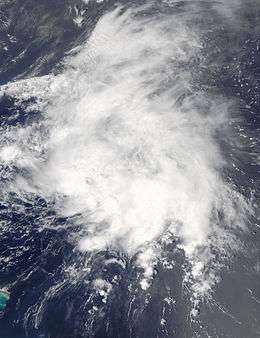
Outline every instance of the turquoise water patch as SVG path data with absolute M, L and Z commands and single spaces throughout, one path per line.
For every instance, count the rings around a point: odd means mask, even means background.
M 3 311 L 5 309 L 8 302 L 10 298 L 9 294 L 6 292 L 0 291 L 0 311 Z

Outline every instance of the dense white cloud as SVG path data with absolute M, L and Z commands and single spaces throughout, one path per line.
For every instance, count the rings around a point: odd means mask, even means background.
M 222 98 L 213 97 L 193 89 L 191 78 L 193 70 L 191 64 L 194 57 L 201 57 L 201 45 L 199 36 L 191 32 L 185 22 L 185 18 L 168 15 L 148 16 L 138 14 L 138 10 L 129 10 L 122 13 L 120 8 L 101 17 L 86 44 L 76 54 L 66 59 L 64 71 L 60 75 L 28 80 L 9 85 L 1 89 L 18 97 L 32 95 L 40 96 L 44 117 L 41 127 L 33 125 L 15 132 L 12 145 L 3 145 L 0 156 L 5 162 L 12 146 L 15 151 L 10 157 L 10 161 L 16 161 L 18 166 L 25 168 L 30 172 L 30 179 L 18 176 L 15 188 L 21 191 L 28 191 L 43 195 L 46 199 L 57 198 L 57 211 L 66 216 L 81 214 L 81 222 L 85 224 L 87 235 L 79 241 L 79 249 L 88 251 L 102 250 L 108 247 L 124 250 L 130 255 L 140 252 L 138 263 L 144 268 L 143 289 L 149 286 L 148 279 L 152 277 L 154 264 L 160 251 L 153 244 L 167 232 L 179 238 L 182 247 L 193 265 L 191 273 L 194 279 L 202 278 L 204 266 L 211 260 L 211 245 L 221 246 L 225 239 L 216 216 L 220 212 L 227 227 L 243 225 L 243 215 L 247 209 L 246 201 L 221 178 L 221 169 L 225 164 L 214 136 L 216 130 L 224 125 L 228 118 L 228 103 Z M 210 279 L 201 283 L 203 290 L 207 290 L 215 276 L 210 275 Z

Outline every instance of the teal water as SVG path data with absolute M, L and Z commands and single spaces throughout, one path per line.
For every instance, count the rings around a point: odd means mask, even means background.
M 5 309 L 10 297 L 7 293 L 3 292 L 0 292 L 0 311 L 3 311 Z

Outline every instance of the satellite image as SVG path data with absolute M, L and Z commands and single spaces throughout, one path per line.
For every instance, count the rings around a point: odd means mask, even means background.
M 260 338 L 260 0 L 132 0 L 0 0 L 0 338 Z

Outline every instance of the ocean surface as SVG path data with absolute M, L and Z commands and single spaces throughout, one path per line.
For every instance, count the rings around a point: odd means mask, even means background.
M 8 290 L 10 297 L 0 310 L 0 338 L 260 338 L 260 204 L 260 4 L 259 0 L 197 1 L 152 0 L 148 1 L 70 0 L 0 0 L 0 290 Z

